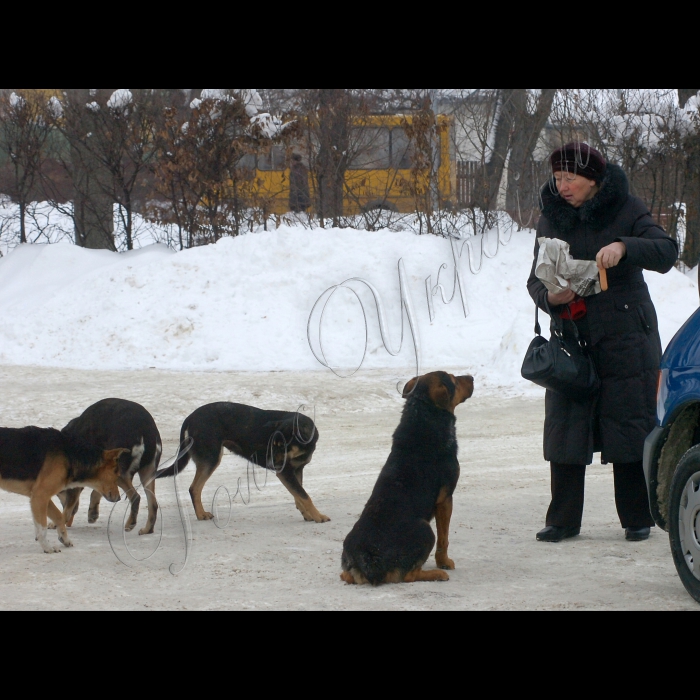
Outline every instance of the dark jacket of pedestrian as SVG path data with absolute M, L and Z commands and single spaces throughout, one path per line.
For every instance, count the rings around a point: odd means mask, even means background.
M 577 324 L 590 345 L 602 384 L 600 394 L 584 402 L 575 402 L 553 392 L 546 393 L 545 461 L 580 465 L 592 463 L 594 453 L 602 452 L 603 463 L 628 463 L 642 461 L 645 440 L 655 425 L 657 380 L 661 357 L 661 346 L 656 312 L 644 279 L 643 270 L 666 273 L 674 266 L 678 255 L 677 244 L 653 220 L 645 204 L 638 198 L 630 195 L 627 176 L 619 166 L 609 163 L 598 194 L 578 209 L 571 207 L 549 183 L 542 190 L 542 214 L 536 237 L 556 238 L 569 243 L 571 255 L 577 260 L 595 260 L 600 249 L 618 240 L 626 245 L 627 253 L 622 262 L 608 271 L 609 291 L 586 299 L 587 317 Z M 546 310 L 547 289 L 535 275 L 533 271 L 528 283 L 529 292 L 540 309 Z M 551 312 L 560 315 L 566 307 L 555 307 Z M 535 246 L 535 263 L 539 253 L 539 245 Z
M 295 154 L 292 158 L 290 170 L 290 211 L 297 213 L 301 213 L 305 212 L 310 208 L 311 204 L 309 181 L 309 171 L 302 161 L 301 156 Z

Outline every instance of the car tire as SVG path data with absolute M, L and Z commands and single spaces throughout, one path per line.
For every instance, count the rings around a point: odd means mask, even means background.
M 689 594 L 700 604 L 700 445 L 688 451 L 680 461 L 676 469 L 670 492 L 669 522 L 671 547 L 675 564 L 680 578 Z

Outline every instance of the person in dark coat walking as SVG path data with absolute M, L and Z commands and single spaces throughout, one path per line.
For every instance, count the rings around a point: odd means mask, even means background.
M 309 181 L 309 172 L 302 160 L 302 156 L 298 154 L 293 154 L 290 170 L 290 210 L 295 213 L 304 213 L 310 208 L 311 204 Z
M 598 151 L 583 143 L 572 143 L 552 154 L 553 179 L 542 190 L 542 214 L 536 235 L 568 242 L 574 260 L 597 260 L 599 268 L 608 269 L 609 291 L 585 299 L 584 318 L 564 321 L 565 333 L 574 336 L 573 322 L 588 347 L 602 383 L 599 393 L 588 400 L 577 402 L 555 392 L 547 391 L 544 439 L 545 460 L 551 462 L 552 498 L 545 529 L 536 536 L 539 541 L 558 542 L 581 534 L 586 468 L 593 462 L 593 454 L 601 452 L 603 464 L 613 463 L 617 509 L 628 541 L 648 540 L 653 525 L 643 469 L 644 442 L 655 425 L 657 383 L 662 351 L 656 312 L 643 276 L 643 269 L 667 274 L 678 259 L 678 245 L 653 220 L 642 200 L 630 194 L 627 176 L 619 166 L 607 162 Z M 568 320 L 570 305 L 582 306 L 572 291 L 551 294 L 534 273 L 540 247 L 536 244 L 534 266 L 527 288 L 538 307 Z

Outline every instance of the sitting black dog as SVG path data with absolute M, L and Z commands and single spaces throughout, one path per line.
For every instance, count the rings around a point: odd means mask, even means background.
M 318 511 L 303 487 L 303 470 L 312 459 L 320 436 L 312 419 L 298 413 L 268 411 L 233 403 L 214 403 L 200 408 L 185 420 L 181 432 L 181 444 L 193 441 L 190 451 L 179 459 L 173 467 L 158 472 L 157 479 L 172 477 L 184 469 L 192 457 L 197 469 L 190 493 L 198 521 L 211 520 L 215 517 L 204 509 L 201 496 L 204 486 L 221 463 L 224 448 L 256 465 L 275 471 L 279 479 L 294 498 L 296 506 L 306 521 L 321 523 L 330 522 L 329 518 Z
M 405 404 L 402 420 L 394 435 L 392 451 L 360 519 L 345 541 L 342 561 L 343 573 L 340 579 L 350 584 L 412 583 L 419 581 L 449 581 L 449 576 L 442 570 L 422 571 L 437 540 L 429 523 L 436 517 L 438 533 L 437 566 L 441 569 L 453 570 L 455 566 L 448 556 L 448 540 L 454 493 L 460 474 L 454 409 L 473 396 L 474 380 L 469 376 L 456 378 L 444 372 L 436 372 L 410 381 L 404 390 Z

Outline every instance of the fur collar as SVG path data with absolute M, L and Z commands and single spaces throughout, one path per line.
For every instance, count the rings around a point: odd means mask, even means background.
M 609 162 L 600 190 L 596 196 L 577 209 L 570 205 L 556 193 L 556 187 L 553 179 L 542 188 L 542 211 L 543 215 L 557 232 L 565 234 L 570 233 L 579 223 L 596 232 L 603 230 L 613 222 L 621 209 L 627 201 L 629 196 L 629 184 L 628 179 L 622 168 Z

